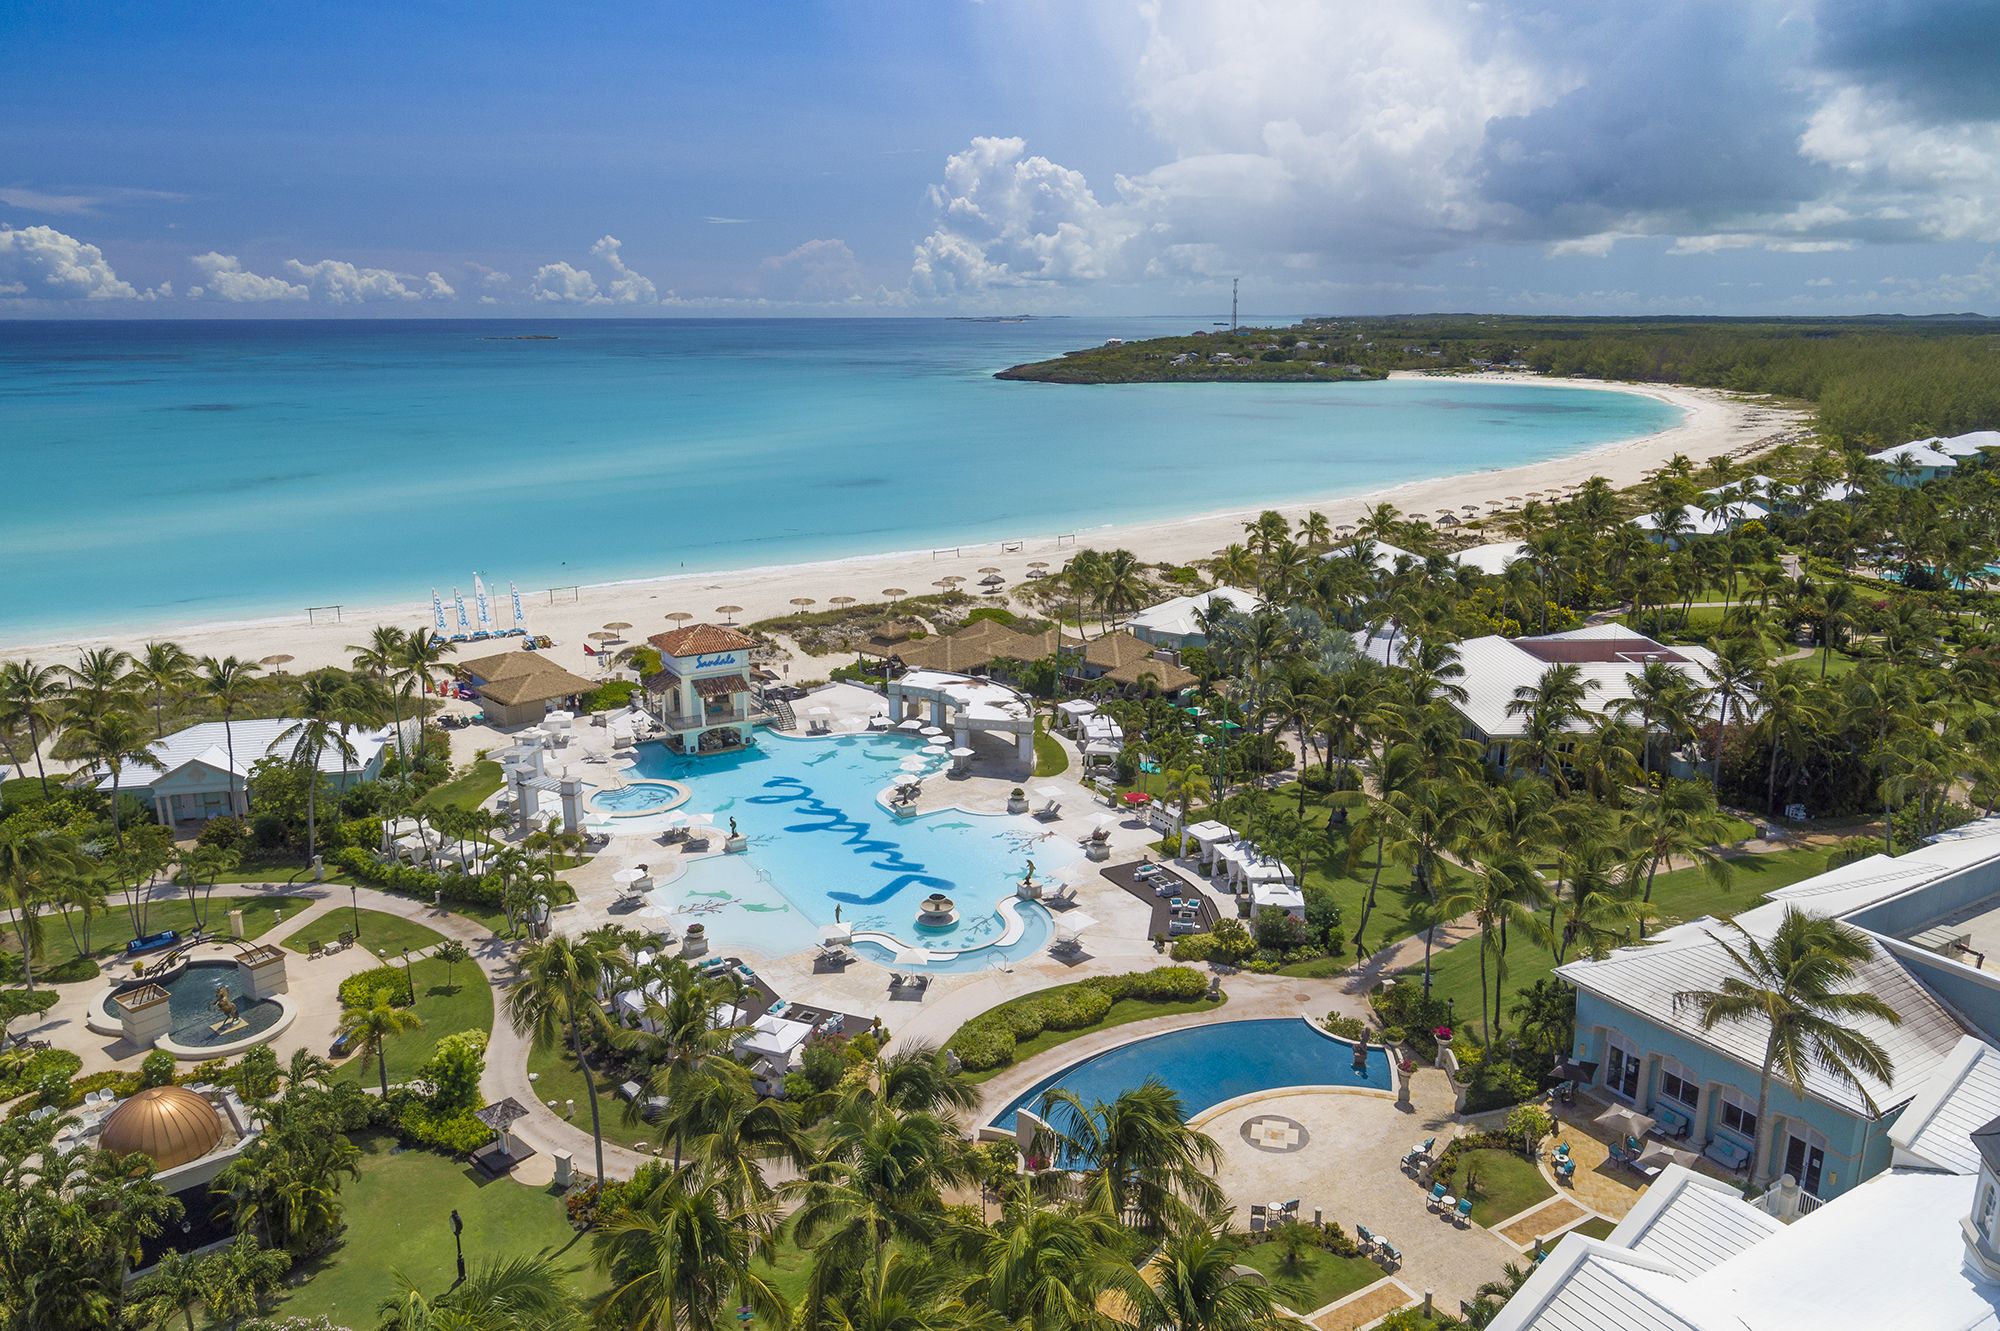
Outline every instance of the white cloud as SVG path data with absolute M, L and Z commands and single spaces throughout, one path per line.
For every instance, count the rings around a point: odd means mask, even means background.
M 1806 281 L 1805 285 L 1809 287 L 1831 287 L 1835 285 L 1834 279 L 1826 277 L 1816 277 Z
M 1645 233 L 1634 231 L 1606 231 L 1557 241 L 1549 245 L 1547 252 L 1550 257 L 1586 257 L 1601 258 L 1609 256 L 1617 244 L 1623 241 L 1643 238 Z
M 704 216 L 703 221 L 709 225 L 742 225 L 750 223 L 753 219 L 722 216 Z
M 497 289 L 510 285 L 513 279 L 510 274 L 486 266 L 475 262 L 468 262 L 464 266 L 468 272 L 478 278 L 481 285 L 488 289 Z
M 192 299 L 205 297 L 231 302 L 244 302 L 306 300 L 310 294 L 306 286 L 289 282 L 280 277 L 259 275 L 245 270 L 236 256 L 212 252 L 193 257 L 192 264 L 202 274 L 202 283 L 189 288 L 188 294 Z
M 46 225 L 15 229 L 0 223 L 0 294 L 51 299 L 139 299 L 141 293 L 130 283 L 119 278 L 99 248 Z
M 543 303 L 608 303 L 589 271 L 577 269 L 562 260 L 539 267 L 529 284 L 532 300 Z
M 624 304 L 653 304 L 659 302 L 659 293 L 653 281 L 629 269 L 622 259 L 622 242 L 610 235 L 605 235 L 592 246 L 590 254 L 607 262 L 612 274 L 607 294 L 611 303 Z
M 837 239 L 812 239 L 785 254 L 765 259 L 761 266 L 761 288 L 767 297 L 777 300 L 816 303 L 846 301 L 858 296 L 861 274 L 855 257 L 844 241 Z
M 334 305 L 454 298 L 455 290 L 436 272 L 427 273 L 422 279 L 386 269 L 359 266 L 346 261 L 328 259 L 307 263 L 294 259 L 281 264 L 285 275 L 261 274 L 246 269 L 237 256 L 212 252 L 192 258 L 192 263 L 202 276 L 202 284 L 189 287 L 188 296 L 238 303 L 282 301 L 306 301 Z
M 606 234 L 591 246 L 590 253 L 609 267 L 608 286 L 601 288 L 591 270 L 576 267 L 563 260 L 540 266 L 529 283 L 529 293 L 535 302 L 595 305 L 649 305 L 661 303 L 662 298 L 655 284 L 648 278 L 627 266 L 622 257 L 622 241 Z
M 1834 92 L 1815 112 L 1798 142 L 1803 155 L 1832 169 L 1842 180 L 1835 194 L 1851 227 L 1871 237 L 1891 240 L 2000 241 L 2000 121 L 1971 119 L 1932 124 L 1907 102 L 1874 90 L 1851 85 Z
M 932 186 L 929 196 L 938 216 L 937 227 L 915 248 L 912 284 L 923 295 L 945 295 L 984 288 L 1099 279 L 1109 275 L 1138 223 L 1099 203 L 1082 174 L 1039 155 L 1029 155 L 1021 138 L 980 137 L 947 160 L 944 183 Z
M 119 187 L 64 190 L 59 192 L 19 186 L 11 187 L 0 186 L 0 203 L 31 212 L 59 215 L 91 215 L 108 205 L 144 201 L 185 202 L 187 196 L 176 192 Z

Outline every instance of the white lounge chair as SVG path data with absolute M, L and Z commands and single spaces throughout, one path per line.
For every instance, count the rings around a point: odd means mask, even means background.
M 1033 815 L 1037 820 L 1049 821 L 1059 817 L 1061 806 L 1058 800 L 1051 798 L 1043 807 L 1034 811 Z

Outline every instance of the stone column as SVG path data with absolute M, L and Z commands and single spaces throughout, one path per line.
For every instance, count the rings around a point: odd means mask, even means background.
M 1020 760 L 1032 763 L 1035 757 L 1034 748 L 1034 735 L 1032 729 L 1021 731 L 1017 738 L 1017 752 Z
M 167 991 L 157 985 L 149 984 L 113 999 L 109 1006 L 120 1021 L 123 1038 L 137 1048 L 150 1049 L 169 1032 L 172 1022 Z
M 561 816 L 565 833 L 573 834 L 581 830 L 581 782 L 579 778 L 567 777 L 560 781 Z
M 513 790 L 515 801 L 515 831 L 523 837 L 534 831 L 539 794 L 530 787 L 531 776 L 527 767 L 518 767 L 513 770 Z

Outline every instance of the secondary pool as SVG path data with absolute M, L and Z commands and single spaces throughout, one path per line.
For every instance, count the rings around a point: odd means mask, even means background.
M 275 1026 L 284 1012 L 279 1002 L 248 998 L 240 971 L 233 961 L 191 961 L 179 972 L 164 980 L 141 979 L 140 983 L 156 983 L 169 994 L 170 1035 L 178 1044 L 205 1049 L 251 1039 Z M 244 1025 L 218 1032 L 212 1028 L 224 1018 L 216 1004 L 218 988 L 228 995 Z
M 902 818 L 884 809 L 877 796 L 909 772 L 942 765 L 915 737 L 898 733 L 793 739 L 765 732 L 753 747 L 691 758 L 656 742 L 639 746 L 636 776 L 683 785 L 690 794 L 680 813 L 709 813 L 718 833 L 733 824 L 748 843 L 744 853 L 697 858 L 684 875 L 654 892 L 654 901 L 683 924 L 699 921 L 718 945 L 742 944 L 770 954 L 812 946 L 821 926 L 840 921 L 859 933 L 877 932 L 928 951 L 941 969 L 973 969 L 1039 950 L 1052 930 L 1044 907 L 1012 898 L 1031 862 L 1038 880 L 1081 858 L 1080 847 L 1026 817 L 939 812 Z M 935 892 L 954 898 L 958 920 L 948 928 L 916 928 L 921 902 Z M 889 949 L 857 939 L 856 950 L 871 960 L 891 960 Z
M 621 787 L 597 789 L 589 799 L 593 809 L 613 817 L 631 817 L 666 811 L 677 807 L 688 798 L 685 788 L 669 781 L 633 781 Z
M 1012 1133 L 1020 1108 L 1036 1111 L 1045 1093 L 1058 1087 L 1075 1093 L 1087 1105 L 1096 1100 L 1107 1102 L 1155 1077 L 1179 1095 L 1188 1119 L 1235 1097 L 1292 1086 L 1332 1086 L 1391 1090 L 1392 1074 L 1386 1050 L 1370 1046 L 1364 1074 L 1356 1075 L 1352 1065 L 1353 1046 L 1296 1017 L 1222 1022 L 1184 1028 L 1126 1044 L 1058 1070 L 1019 1095 L 992 1120 L 991 1126 Z

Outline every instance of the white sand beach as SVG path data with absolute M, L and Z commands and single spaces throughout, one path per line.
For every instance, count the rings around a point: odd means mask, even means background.
M 1036 516 L 1022 514 L 1020 548 L 1004 550 L 992 540 L 937 554 L 927 550 L 585 586 L 571 599 L 548 605 L 542 592 L 523 596 L 531 629 L 557 640 L 552 656 L 574 669 L 587 670 L 586 635 L 615 620 L 635 625 L 624 635 L 633 642 L 671 627 L 665 616 L 676 611 L 719 622 L 718 606 L 734 605 L 738 622 L 787 613 L 793 598 L 810 597 L 823 609 L 835 595 L 880 602 L 885 588 L 900 587 L 912 595 L 933 592 L 938 579 L 957 574 L 970 586 L 981 567 L 996 566 L 1012 585 L 1025 577 L 1033 560 L 1058 567 L 1080 545 L 1127 548 L 1152 561 L 1201 559 L 1240 537 L 1245 519 L 1268 507 L 1294 518 L 1317 509 L 1336 525 L 1356 521 L 1367 506 L 1381 501 L 1426 517 L 1442 507 L 1485 503 L 1575 483 L 1596 474 L 1621 487 L 1635 483 L 1678 452 L 1699 462 L 1720 454 L 1741 454 L 1776 433 L 1798 427 L 1802 412 L 1705 389 L 1489 374 L 1480 382 L 1516 382 L 1646 394 L 1683 410 L 1683 421 L 1667 430 L 1527 466 L 1440 477 L 1358 495 L 1277 497 L 1258 507 L 1151 523 L 1036 535 Z M 295 672 L 348 662 L 350 644 L 363 641 L 373 624 L 390 622 L 416 627 L 430 622 L 429 588 L 401 604 L 343 606 L 341 622 L 308 624 L 303 614 L 218 624 L 104 626 L 100 636 L 52 641 L 0 643 L 0 656 L 65 662 L 84 649 L 107 645 L 133 649 L 149 638 L 172 638 L 194 654 L 258 659 L 280 653 L 296 658 L 285 669 Z

